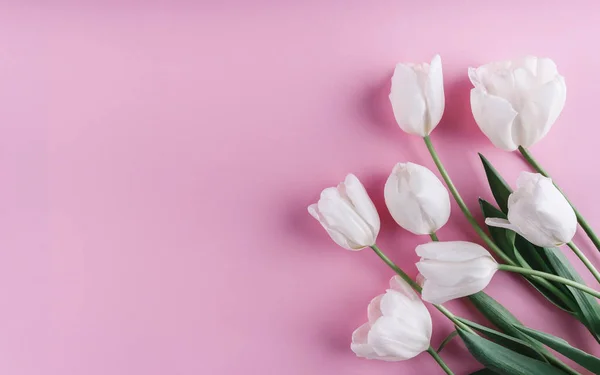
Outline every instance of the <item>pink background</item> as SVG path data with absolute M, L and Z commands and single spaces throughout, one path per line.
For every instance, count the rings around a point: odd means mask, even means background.
M 379 245 L 414 276 L 415 246 L 428 240 L 405 232 L 393 223 L 382 202 L 383 183 L 395 162 L 408 160 L 433 167 L 421 139 L 403 134 L 395 124 L 387 98 L 392 70 L 397 61 L 425 61 L 440 52 L 444 64 L 447 110 L 432 138 L 470 208 L 477 211 L 477 196 L 490 197 L 476 151 L 484 152 L 512 182 L 525 165 L 518 155 L 495 150 L 474 124 L 468 104 L 467 66 L 528 54 L 553 57 L 568 82 L 567 106 L 551 133 L 533 149 L 593 225 L 600 229 L 600 206 L 596 194 L 600 181 L 596 163 L 598 127 L 600 7 L 592 1 L 398 1 L 318 0 L 192 1 L 20 1 L 0 3 L 0 373 L 14 375 L 315 374 L 438 374 L 442 372 L 426 354 L 404 363 L 386 363 L 357 359 L 348 348 L 352 330 L 366 320 L 366 304 L 384 289 L 392 273 L 369 251 L 351 253 L 338 248 L 305 210 L 323 188 L 337 183 L 348 171 L 359 175 L 372 195 L 383 219 Z M 560 335 L 585 350 L 600 354 L 599 348 L 575 320 L 551 306 L 515 276 L 499 275 L 487 290 L 527 324 Z M 450 223 L 438 233 L 442 239 L 477 240 L 455 205 Z M 456 341 L 443 356 L 458 375 L 480 368 Z M 435 346 L 451 329 L 451 325 L 433 310 Z M 468 303 L 456 300 L 447 306 L 465 317 L 479 318 Z M 598 267 L 600 256 L 581 233 L 575 239 Z

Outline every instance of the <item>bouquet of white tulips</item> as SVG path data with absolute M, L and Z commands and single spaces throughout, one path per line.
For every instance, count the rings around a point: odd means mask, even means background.
M 430 135 L 442 118 L 445 104 L 441 58 L 436 55 L 430 64 L 398 64 L 393 75 L 389 98 L 397 123 L 405 132 L 422 138 L 448 190 L 433 172 L 418 164 L 403 161 L 394 166 L 383 188 L 387 209 L 399 226 L 417 235 L 427 235 L 431 241 L 417 246 L 419 276 L 414 281 L 375 244 L 381 227 L 379 215 L 364 187 L 355 175 L 349 174 L 338 186 L 324 189 L 317 203 L 308 207 L 308 211 L 323 227 L 336 244 L 354 252 L 369 247 L 395 272 L 386 291 L 372 300 L 368 307 L 368 322 L 360 326 L 352 335 L 350 348 L 359 357 L 389 361 L 404 361 L 427 351 L 447 374 L 454 374 L 438 353 L 453 337 L 459 336 L 472 356 L 485 367 L 476 374 L 534 375 L 581 374 L 553 354 L 552 349 L 594 374 L 600 374 L 600 359 L 571 345 L 561 338 L 526 327 L 504 307 L 483 291 L 498 271 L 517 273 L 548 300 L 580 321 L 600 344 L 600 291 L 586 285 L 563 254 L 565 250 L 574 252 L 600 283 L 600 274 L 572 240 L 579 224 L 600 251 L 600 241 L 590 226 L 529 152 L 528 148 L 547 134 L 564 107 L 566 92 L 565 82 L 553 61 L 547 58 L 528 57 L 518 60 L 493 63 L 469 69 L 468 74 L 474 87 L 471 91 L 471 106 L 475 122 L 495 146 L 510 151 L 518 150 L 536 173 L 522 172 L 513 190 L 484 156 L 480 155 L 495 203 L 479 200 L 487 228 L 482 227 L 474 218 L 451 179 L 433 145 Z M 438 239 L 436 232 L 447 223 L 450 215 L 450 194 L 486 247 L 463 241 Z M 433 304 L 456 328 L 436 351 L 431 345 L 432 321 L 423 301 Z M 454 314 L 442 305 L 449 300 L 467 297 L 494 328 L 483 326 Z

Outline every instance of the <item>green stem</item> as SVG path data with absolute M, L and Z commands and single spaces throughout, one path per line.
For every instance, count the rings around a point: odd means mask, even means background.
M 600 252 L 600 240 L 593 230 L 589 224 L 576 208 L 568 199 L 562 190 L 554 183 L 556 187 L 563 195 L 567 201 L 571 206 L 577 218 L 578 222 L 595 246 Z M 523 156 L 528 163 L 539 173 L 546 177 L 551 178 L 550 176 L 533 157 L 529 151 L 529 150 L 523 147 L 519 146 L 519 151 Z
M 378 256 L 393 270 L 405 281 L 415 290 L 419 293 L 421 293 L 422 289 L 420 285 L 419 285 L 414 281 L 398 266 L 385 255 L 379 248 L 376 244 L 371 247 Z
M 441 161 L 428 135 L 423 138 L 432 158 L 450 191 L 461 210 L 471 225 L 479 236 L 489 247 L 492 251 L 506 263 L 514 266 L 516 265 L 495 243 L 479 225 L 463 200 Z M 533 280 L 550 291 L 565 304 L 573 309 L 573 305 L 571 299 L 563 292 L 549 282 L 543 279 L 534 279 Z
M 600 274 L 590 261 L 583 253 L 573 242 L 568 242 L 567 245 L 578 257 L 584 264 L 592 274 L 599 283 L 600 283 Z
M 371 247 L 376 254 L 393 270 L 417 292 L 420 294 L 423 288 L 414 281 L 398 266 L 385 255 L 379 248 L 376 244 Z M 451 312 L 444 307 L 440 305 L 433 305 L 437 309 L 457 326 L 472 333 L 474 333 L 472 329 L 463 323 L 458 320 Z
M 450 375 L 454 375 L 454 374 L 435 350 L 430 346 L 427 350 L 427 351 L 432 357 L 446 373 L 446 374 Z
M 430 236 L 431 240 L 435 242 L 439 241 L 439 240 L 436 233 L 434 232 L 430 234 Z
M 438 348 L 437 351 L 438 354 L 442 351 L 449 342 L 458 335 L 458 331 L 454 330 L 444 339 Z
M 499 264 L 498 267 L 499 270 L 527 275 L 537 276 L 545 279 L 555 281 L 580 290 L 593 296 L 600 299 L 600 292 L 597 291 L 587 286 L 566 278 L 552 274 L 530 269 L 515 266 Z
M 428 135 L 423 138 L 426 145 L 432 157 L 432 158 L 450 191 L 463 213 L 471 225 L 480 237 L 502 260 L 508 264 L 514 265 L 515 263 L 500 249 L 480 226 L 468 208 L 451 179 L 440 159 Z

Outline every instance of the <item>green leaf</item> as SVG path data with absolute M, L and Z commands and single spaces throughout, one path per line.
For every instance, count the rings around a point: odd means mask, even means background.
M 510 187 L 488 160 L 480 153 L 479 154 L 480 158 L 484 167 L 490 188 L 495 199 L 502 212 L 506 214 L 508 213 L 508 198 L 512 191 Z
M 490 323 L 506 334 L 515 338 L 524 339 L 529 338 L 515 327 L 523 325 L 514 315 L 495 299 L 483 292 L 479 292 L 468 297 L 473 304 Z M 544 347 L 535 342 L 530 344 L 534 346 L 537 351 L 549 356 L 551 355 Z
M 458 328 L 458 332 L 470 353 L 482 364 L 487 368 L 500 375 L 565 375 L 566 373 L 556 368 L 549 364 L 526 356 L 518 353 L 477 335 Z
M 563 286 L 573 297 L 577 305 L 578 310 L 575 314 L 578 318 L 590 331 L 598 342 L 600 342 L 600 305 L 595 297 L 577 289 L 569 287 Z M 560 249 L 554 248 L 540 248 L 536 246 L 537 249 L 551 266 L 555 274 L 581 283 L 585 283 L 583 280 Z
M 496 373 L 491 370 L 485 368 L 481 370 L 479 370 L 469 375 L 494 375 L 498 374 Z
M 600 359 L 579 349 L 571 346 L 568 342 L 561 338 L 549 334 L 524 327 L 515 327 L 534 339 L 539 341 L 558 352 L 569 358 L 595 374 L 600 374 Z
M 510 336 L 468 320 L 459 318 L 460 321 L 483 334 L 494 342 L 503 346 L 504 347 L 515 351 L 531 358 L 537 359 L 544 362 L 547 362 L 543 354 L 531 345 L 530 343 L 520 339 L 514 338 Z
M 455 338 L 458 334 L 456 331 L 457 330 L 454 330 L 443 340 L 436 352 L 439 354 L 441 353 L 441 352 L 450 341 Z
M 553 269 L 546 259 L 542 256 L 542 252 L 535 248 L 535 246 L 529 242 L 523 237 L 519 235 L 516 235 L 515 240 L 515 247 L 527 266 L 531 268 L 545 272 L 553 273 Z M 557 283 L 554 285 L 562 287 L 563 284 Z

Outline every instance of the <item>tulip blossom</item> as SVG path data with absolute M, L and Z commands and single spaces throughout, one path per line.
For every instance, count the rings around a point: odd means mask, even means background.
M 516 150 L 519 146 L 528 147 L 536 143 L 546 135 L 563 109 L 566 97 L 566 87 L 564 79 L 558 72 L 555 63 L 549 58 L 526 57 L 522 59 L 492 63 L 475 68 L 469 68 L 469 76 L 474 87 L 471 92 L 471 106 L 475 120 L 482 131 L 491 141 L 495 146 L 509 151 Z
M 434 233 L 448 221 L 450 214 L 450 200 L 448 192 L 439 179 L 428 168 L 408 162 L 410 163 L 398 163 L 393 169 L 385 184 L 384 193 L 386 205 L 395 221 L 403 228 L 415 234 L 425 235 Z
M 425 63 L 417 64 L 397 64 L 392 78 L 391 91 L 389 96 L 395 117 L 401 129 L 410 134 L 417 135 L 424 137 L 431 133 L 441 120 L 445 105 L 442 68 L 440 55 L 436 55 L 429 64 Z
M 508 198 L 508 220 L 497 218 L 486 218 L 486 225 L 510 229 L 519 234 L 532 243 L 541 247 L 551 247 L 558 246 L 571 241 L 576 231 L 577 223 L 577 218 L 572 208 L 564 196 L 554 185 L 551 179 L 536 173 L 522 172 L 517 181 L 517 188 Z
M 474 294 L 484 289 L 498 269 L 498 264 L 486 249 L 474 243 L 461 241 L 449 241 L 447 242 L 432 242 L 417 246 L 416 253 L 422 259 L 416 264 L 422 278 L 422 299 L 435 304 L 440 304 L 450 300 Z
M 400 361 L 412 358 L 429 348 L 432 332 L 432 322 L 430 314 L 417 294 L 413 291 L 409 285 L 398 276 L 394 276 L 390 281 L 390 288 L 383 294 L 373 299 L 368 307 L 368 321 L 353 332 L 352 338 L 351 349 L 357 356 L 372 359 L 377 359 L 387 361 Z
M 339 245 L 349 250 L 357 250 L 374 245 L 380 228 L 380 219 L 373 203 L 362 184 L 355 175 L 350 174 L 336 187 L 325 188 L 322 192 L 318 203 L 310 205 L 308 209 L 309 213 L 320 222 L 332 239 Z

